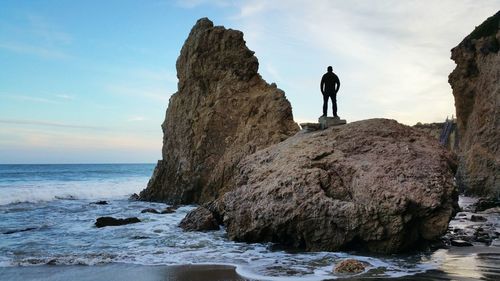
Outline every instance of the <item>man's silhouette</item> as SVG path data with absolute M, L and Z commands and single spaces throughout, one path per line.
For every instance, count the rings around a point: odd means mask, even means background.
M 337 118 L 337 110 L 336 95 L 340 87 L 340 82 L 338 76 L 332 71 L 332 67 L 328 65 L 327 72 L 323 76 L 321 80 L 320 87 L 321 91 L 323 95 L 323 116 L 327 116 L 328 99 L 331 98 L 333 105 L 333 116 Z

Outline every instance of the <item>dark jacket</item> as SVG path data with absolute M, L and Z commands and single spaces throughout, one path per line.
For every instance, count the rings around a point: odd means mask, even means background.
M 322 93 L 325 94 L 336 94 L 338 91 L 340 86 L 340 82 L 338 77 L 335 73 L 331 72 L 326 72 L 328 73 L 324 74 L 321 80 L 320 87 Z

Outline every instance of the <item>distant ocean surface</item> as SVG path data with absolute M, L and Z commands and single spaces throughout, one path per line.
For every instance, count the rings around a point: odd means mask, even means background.
M 346 258 L 355 258 L 370 263 L 365 276 L 392 277 L 410 275 L 438 268 L 442 262 L 444 253 L 420 253 L 411 255 L 378 257 L 356 255 L 343 252 L 317 252 L 313 253 L 289 252 L 275 248 L 272 244 L 253 244 L 239 243 L 228 240 L 223 229 L 212 232 L 183 232 L 177 225 L 194 206 L 183 206 L 172 214 L 140 213 L 145 208 L 164 209 L 166 204 L 135 201 L 129 201 L 128 197 L 133 193 L 138 193 L 146 186 L 154 168 L 154 164 L 84 164 L 80 165 L 0 165 L 0 268 L 39 265 L 99 265 L 113 263 L 122 263 L 146 265 L 219 264 L 236 265 L 238 274 L 252 279 L 275 280 L 322 280 L 337 277 L 331 273 L 333 264 Z M 111 216 L 119 218 L 137 217 L 143 222 L 117 227 L 95 228 L 94 223 L 99 216 Z M 91 204 L 98 200 L 108 200 L 108 205 Z
M 151 164 L 64 164 L 34 165 L 0 165 L 0 205 L 23 202 L 38 202 L 59 199 L 71 199 L 116 198 L 140 192 L 146 185 L 155 165 Z

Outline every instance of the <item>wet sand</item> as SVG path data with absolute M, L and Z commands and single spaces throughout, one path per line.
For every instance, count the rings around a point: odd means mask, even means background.
M 108 265 L 85 266 L 53 266 L 49 265 L 20 267 L 6 267 L 0 268 L 0 280 L 17 280 L 64 281 L 68 280 L 87 281 L 95 280 L 100 281 L 118 280 L 129 281 L 141 280 L 149 281 L 237 281 L 252 280 L 238 274 L 235 266 L 225 265 L 190 265 L 168 266 L 149 266 L 129 264 L 106 264 Z M 452 247 L 447 250 L 439 250 L 434 253 L 432 258 L 441 260 L 441 266 L 437 269 L 414 275 L 392 278 L 383 276 L 383 272 L 372 271 L 356 276 L 332 276 L 332 280 L 413 280 L 421 281 L 434 280 L 456 280 L 460 281 L 477 280 L 500 280 L 500 247 L 494 246 L 482 246 L 478 245 L 471 247 Z M 281 276 L 280 280 L 296 280 L 291 276 Z M 263 277 L 256 280 L 262 280 L 277 279 Z M 310 278 L 317 280 L 318 277 Z
M 193 265 L 171 266 L 150 266 L 127 264 L 106 264 L 108 265 L 86 266 L 53 266 L 47 265 L 23 267 L 8 267 L 0 268 L 0 280 L 22 281 L 26 280 L 49 281 L 66 281 L 70 280 L 85 281 L 109 281 L 113 280 L 128 281 L 203 281 L 219 280 L 238 281 L 248 280 L 238 275 L 235 271 L 234 267 L 226 265 Z

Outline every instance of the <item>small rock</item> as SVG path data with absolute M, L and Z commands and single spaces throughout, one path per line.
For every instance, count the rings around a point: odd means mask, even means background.
M 211 211 L 210 211 L 204 207 L 199 207 L 194 210 L 188 213 L 185 218 L 181 221 L 179 225 L 183 230 L 188 231 L 202 231 L 219 230 L 219 225 Z
M 459 213 L 458 212 L 457 217 L 464 217 L 468 215 L 465 213 Z
M 148 209 L 144 209 L 140 212 L 143 213 L 151 213 L 158 214 L 161 213 L 156 210 L 157 209 L 150 208 L 146 208 Z
M 130 201 L 139 201 L 140 198 L 138 194 L 134 193 L 127 199 Z
M 446 242 L 440 239 L 439 240 L 431 241 L 428 245 L 431 250 L 446 249 L 447 247 Z
M 473 246 L 473 244 L 467 241 L 459 239 L 453 239 L 450 241 L 452 246 L 461 247 Z
M 304 130 L 309 132 L 312 131 L 316 131 L 321 129 L 321 127 L 319 123 L 300 123 L 300 127 Z
M 90 204 L 103 205 L 108 205 L 109 203 L 107 201 L 101 200 L 99 201 L 98 201 L 90 203 Z
M 353 259 L 346 259 L 348 260 L 344 260 L 334 267 L 334 271 L 337 273 L 352 273 L 350 274 L 363 272 L 365 269 L 365 265 L 361 262 L 357 260 Z
M 161 214 L 166 214 L 175 213 L 178 207 L 176 206 L 170 206 L 161 211 Z
M 5 232 L 2 233 L 4 234 L 11 234 L 16 233 L 29 231 L 37 229 L 34 227 L 27 227 L 29 228 L 19 229 L 9 230 Z
M 485 210 L 480 213 L 484 214 L 487 214 L 500 213 L 500 207 L 493 207 L 495 208 L 490 208 Z
M 500 201 L 492 199 L 480 199 L 479 201 L 474 204 L 475 210 L 477 212 L 481 212 L 491 208 L 500 207 Z
M 473 222 L 483 222 L 488 220 L 485 217 L 477 215 L 472 215 L 470 219 Z
M 95 223 L 95 226 L 99 228 L 107 226 L 117 226 L 135 223 L 141 222 L 137 217 L 133 217 L 124 219 L 118 219 L 111 217 L 98 217 Z

